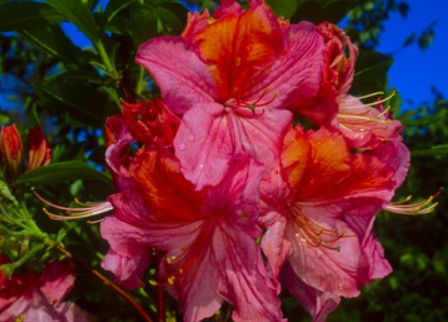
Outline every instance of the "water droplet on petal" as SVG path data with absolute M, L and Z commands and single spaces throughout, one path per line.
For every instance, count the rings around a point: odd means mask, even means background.
M 181 150 L 185 150 L 185 146 L 186 147 L 184 143 L 182 143 L 179 145 L 179 149 Z
M 201 163 L 199 166 L 199 169 L 203 169 L 204 168 L 204 164 Z
M 194 141 L 194 136 L 193 135 L 189 135 L 188 138 L 189 141 L 192 142 Z

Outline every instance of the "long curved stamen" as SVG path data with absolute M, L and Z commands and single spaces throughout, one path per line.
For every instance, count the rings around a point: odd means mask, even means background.
M 389 124 L 391 123 L 391 120 L 385 119 L 383 119 L 377 118 L 382 115 L 381 114 L 376 117 L 369 117 L 356 114 L 349 114 L 339 113 L 338 116 L 340 118 L 345 118 L 350 119 L 361 120 L 367 122 L 371 122 L 369 121 L 375 122 Z M 353 122 L 353 124 L 357 124 L 360 122 Z M 349 122 L 344 122 L 347 123 Z
M 439 202 L 433 202 L 433 200 L 441 193 L 441 189 L 437 193 L 422 201 L 410 204 L 405 203 L 412 199 L 411 195 L 407 196 L 404 200 L 389 203 L 384 209 L 385 210 L 396 214 L 411 215 L 424 215 L 433 212 L 437 206 Z
M 359 100 L 363 100 L 364 99 L 373 97 L 378 96 L 384 95 L 384 92 L 383 91 L 380 91 L 376 92 L 368 94 L 358 97 Z
M 299 238 L 301 242 L 306 243 L 313 247 L 323 247 L 331 250 L 340 251 L 340 246 L 338 245 L 335 246 L 334 243 L 343 238 L 357 237 L 355 234 L 347 234 L 347 228 L 323 228 L 313 221 L 303 216 L 297 214 L 294 210 L 294 205 L 291 210 L 289 207 L 290 215 L 291 222 L 297 232 L 295 236 Z
M 75 198 L 75 203 L 84 207 L 66 207 L 55 204 L 42 197 L 33 187 L 32 191 L 35 196 L 41 201 L 48 206 L 55 209 L 63 211 L 67 214 L 65 215 L 60 215 L 50 212 L 47 208 L 43 207 L 44 212 L 50 219 L 62 221 L 69 220 L 74 220 L 79 219 L 88 218 L 108 212 L 114 209 L 109 202 L 90 202 L 84 203 Z
M 394 89 L 391 94 L 387 97 L 380 100 L 375 101 L 370 103 L 366 103 L 361 105 L 356 105 L 346 106 L 343 108 L 348 109 L 356 109 L 364 107 L 372 107 L 386 102 L 393 98 L 396 94 L 396 92 Z M 376 93 L 369 94 L 359 97 L 358 99 L 360 100 L 371 97 L 377 94 L 383 94 L 383 92 L 378 92 Z M 370 110 L 369 108 L 368 111 Z

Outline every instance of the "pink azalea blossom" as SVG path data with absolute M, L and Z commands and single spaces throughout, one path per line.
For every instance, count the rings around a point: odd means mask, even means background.
M 74 267 L 69 263 L 54 261 L 46 265 L 43 273 L 39 276 L 36 271 L 30 271 L 26 274 L 17 272 L 10 277 L 5 276 L 3 272 L 0 272 L 0 321 L 15 321 L 19 319 L 24 322 L 39 321 L 71 321 L 75 322 L 90 321 L 89 315 L 83 310 L 73 303 L 62 301 L 71 289 L 75 279 Z M 9 262 L 6 256 L 0 254 L 0 265 Z
M 319 90 L 325 43 L 313 24 L 303 22 L 293 26 L 281 19 L 277 20 L 270 8 L 266 7 L 262 1 L 252 1 L 249 10 L 243 10 L 235 0 L 223 1 L 219 9 L 215 11 L 212 18 L 207 13 L 190 16 L 188 25 L 180 37 L 161 37 L 152 39 L 140 47 L 136 61 L 150 71 L 160 88 L 165 103 L 176 113 L 183 115 L 174 143 L 175 150 L 185 177 L 195 184 L 197 190 L 209 185 L 217 185 L 226 174 L 233 160 L 237 160 L 249 155 L 269 168 L 277 163 L 282 138 L 292 119 L 292 114 L 284 108 L 310 100 Z
M 384 256 L 383 249 L 376 239 L 372 230 L 376 212 L 387 207 L 396 189 L 404 180 L 409 164 L 409 152 L 400 141 L 390 141 L 371 151 L 362 153 L 350 153 L 349 147 L 341 134 L 323 128 L 305 133 L 298 127 L 289 131 L 284 140 L 281 167 L 262 183 L 263 200 L 267 203 L 268 211 L 259 221 L 268 228 L 263 238 L 261 245 L 272 266 L 274 275 L 280 275 L 290 292 L 304 305 L 317 321 L 323 321 L 328 313 L 336 308 L 340 297 L 353 297 L 359 295 L 359 286 L 368 283 L 371 279 L 383 277 L 391 272 L 391 268 Z
M 391 139 L 400 139 L 401 122 L 391 119 L 391 111 L 383 106 L 391 97 L 374 101 L 370 103 L 365 103 L 361 100 L 377 96 L 382 96 L 382 92 L 370 94 L 358 98 L 348 94 L 353 81 L 355 63 L 357 58 L 358 50 L 352 43 L 348 36 L 334 24 L 325 22 L 319 24 L 317 29 L 325 41 L 325 52 L 324 65 L 319 92 L 309 101 L 292 107 L 293 111 L 304 116 L 319 126 L 331 127 L 341 132 L 346 138 L 351 148 L 366 149 L 371 149 L 380 145 L 383 141 Z
M 112 196 L 109 200 L 115 208 L 114 216 L 105 218 L 101 225 L 101 234 L 109 243 L 111 248 L 102 266 L 112 270 L 117 278 L 129 286 L 129 281 L 135 281 L 148 266 L 147 258 L 153 248 L 166 252 L 153 284 L 161 284 L 167 286 L 170 293 L 182 302 L 184 321 L 199 321 L 214 314 L 225 300 L 234 306 L 233 320 L 238 321 L 256 320 L 266 321 L 281 320 L 280 302 L 277 296 L 279 290 L 276 282 L 269 277 L 256 241 L 261 232 L 256 223 L 258 211 L 256 203 L 258 199 L 257 187 L 263 167 L 248 158 L 232 164 L 228 177 L 215 187 L 195 192 L 191 183 L 185 179 L 180 170 L 178 161 L 169 149 L 147 148 L 139 150 L 130 167 L 130 172 L 137 185 L 135 189 L 128 189 Z

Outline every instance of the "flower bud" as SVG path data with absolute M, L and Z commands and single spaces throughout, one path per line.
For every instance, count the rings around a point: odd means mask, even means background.
M 22 143 L 19 133 L 14 123 L 13 125 L 6 127 L 2 127 L 0 141 L 1 152 L 1 156 L 2 160 L 6 163 L 7 168 L 10 173 L 11 177 L 14 178 L 18 175 L 22 160 L 22 152 L 23 148 Z

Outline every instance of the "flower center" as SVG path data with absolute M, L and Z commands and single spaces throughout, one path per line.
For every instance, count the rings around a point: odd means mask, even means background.
M 296 232 L 295 236 L 298 238 L 301 243 L 305 243 L 313 247 L 323 247 L 327 249 L 334 250 L 339 252 L 342 248 L 335 243 L 343 238 L 347 238 L 356 237 L 356 234 L 347 234 L 347 228 L 325 228 L 321 226 L 313 220 L 311 220 L 305 216 L 301 215 L 297 205 L 288 206 L 289 214 L 289 221 Z
M 154 286 L 172 286 L 181 287 L 189 284 L 195 281 L 195 278 L 207 256 L 212 236 L 212 231 L 204 231 L 204 229 L 197 228 L 201 230 L 197 235 L 197 237 L 187 248 L 182 248 L 179 254 L 175 256 L 170 256 L 165 259 L 169 273 L 156 275 L 156 280 L 149 280 L 149 283 Z
M 238 114 L 246 114 L 247 111 L 251 111 L 254 115 L 262 115 L 264 112 L 266 107 L 273 102 L 277 98 L 278 94 L 277 92 L 272 92 L 268 89 L 264 89 L 259 97 L 252 100 L 243 98 L 245 97 L 237 98 L 231 98 L 227 100 L 224 104 L 226 106 L 225 110 L 229 112 L 232 111 Z M 233 91 L 237 91 L 236 87 Z

